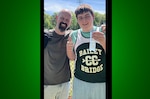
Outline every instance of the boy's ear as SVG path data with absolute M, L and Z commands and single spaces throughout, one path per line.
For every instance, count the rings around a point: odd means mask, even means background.
M 57 22 L 58 17 L 56 14 L 55 19 Z
M 94 21 L 95 17 L 93 14 L 93 19 Z

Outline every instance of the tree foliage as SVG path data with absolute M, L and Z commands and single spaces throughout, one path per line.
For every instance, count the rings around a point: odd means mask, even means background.
M 96 26 L 100 26 L 102 22 L 106 21 L 105 16 L 104 14 L 99 14 L 98 12 L 94 12 L 95 19 L 94 20 L 94 25 Z
M 44 28 L 51 29 L 49 28 L 53 28 L 51 22 L 51 16 L 45 13 L 44 14 Z
M 47 29 L 53 29 L 55 27 L 56 23 L 56 17 L 57 13 L 55 13 L 52 15 L 51 15 L 44 13 L 44 28 Z M 96 26 L 100 26 L 102 22 L 106 21 L 106 17 L 105 14 L 101 14 L 97 12 L 94 12 L 95 17 L 94 21 L 94 25 Z M 75 29 L 79 29 L 79 25 L 78 25 L 76 17 L 74 13 L 72 11 L 72 22 L 70 28 L 70 29 L 75 30 Z

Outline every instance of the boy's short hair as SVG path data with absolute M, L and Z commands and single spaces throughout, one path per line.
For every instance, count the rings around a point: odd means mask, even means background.
M 94 16 L 94 13 L 91 6 L 87 4 L 81 4 L 80 7 L 79 5 L 75 11 L 76 17 L 77 19 L 78 14 L 81 14 L 85 12 L 89 12 L 93 15 L 91 16 Z

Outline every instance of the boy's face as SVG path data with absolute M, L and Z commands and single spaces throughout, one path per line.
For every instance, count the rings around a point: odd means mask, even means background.
M 81 14 L 78 14 L 77 19 L 79 26 L 82 28 L 83 32 L 88 32 L 92 29 L 93 25 L 94 16 L 89 12 L 85 12 Z

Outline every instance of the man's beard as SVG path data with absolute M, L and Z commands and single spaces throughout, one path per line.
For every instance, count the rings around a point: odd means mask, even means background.
M 59 26 L 59 30 L 62 32 L 64 32 L 67 28 L 67 24 L 63 22 L 60 22 Z M 65 26 L 64 27 L 64 25 L 65 25 Z

